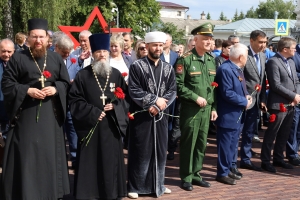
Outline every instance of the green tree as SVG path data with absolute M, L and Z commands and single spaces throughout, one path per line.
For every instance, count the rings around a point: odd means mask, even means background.
M 233 17 L 232 21 L 236 21 L 239 20 L 238 10 L 236 9 L 235 13 Z
M 206 18 L 208 20 L 212 19 L 211 18 L 211 16 L 209 12 L 208 11 Z
M 243 11 L 241 11 L 238 17 L 238 20 L 241 20 L 245 18 L 245 13 L 244 15 Z
M 173 23 L 167 22 L 168 23 L 163 23 L 159 24 L 156 26 L 152 27 L 152 30 L 163 31 L 161 32 L 169 33 L 172 37 L 172 39 L 173 43 L 178 44 L 183 44 L 187 41 L 182 38 L 185 36 L 185 31 L 181 29 L 177 29 L 177 25 L 176 27 Z
M 222 11 L 219 17 L 219 20 L 224 21 L 228 20 L 226 19 L 228 18 L 224 15 L 223 11 Z
M 248 18 L 258 18 L 258 16 L 256 12 L 256 11 L 253 6 L 246 12 L 246 13 L 245 17 Z

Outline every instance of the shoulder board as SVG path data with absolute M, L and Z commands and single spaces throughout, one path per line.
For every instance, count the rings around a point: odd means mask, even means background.
M 189 51 L 185 53 L 180 57 L 184 58 L 192 54 L 192 53 L 193 52 Z

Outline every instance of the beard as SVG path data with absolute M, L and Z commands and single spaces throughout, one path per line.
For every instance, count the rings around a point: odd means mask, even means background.
M 111 68 L 109 61 L 96 61 L 94 60 L 92 64 L 93 65 L 93 69 L 97 76 L 98 75 L 99 75 L 104 78 L 107 78 L 107 74 L 111 74 L 112 70 L 112 66 Z
M 30 49 L 32 53 L 35 58 L 40 58 L 44 56 L 45 56 L 46 52 L 46 48 L 44 47 L 40 48 L 32 47 Z
M 156 55 L 155 52 L 151 52 L 149 48 L 148 54 L 149 54 L 151 58 L 155 59 L 159 59 L 160 58 L 160 54 L 157 53 Z M 157 50 L 157 52 L 158 52 L 158 51 Z

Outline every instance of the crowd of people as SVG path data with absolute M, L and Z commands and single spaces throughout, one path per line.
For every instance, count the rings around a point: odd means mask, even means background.
M 298 129 L 300 112 L 300 48 L 294 38 L 283 37 L 278 41 L 276 53 L 269 47 L 266 34 L 260 30 L 251 31 L 249 46 L 240 43 L 238 35 L 230 35 L 227 40 L 213 39 L 214 26 L 210 23 L 203 24 L 190 31 L 194 37 L 188 40 L 186 45 L 172 43 L 172 35 L 157 31 L 146 33 L 144 39 L 136 41 L 131 33 L 110 34 L 100 33 L 93 34 L 86 29 L 79 34 L 80 46 L 75 49 L 72 41 L 65 33 L 48 31 L 48 22 L 44 19 L 29 19 L 28 24 L 28 35 L 21 33 L 16 34 L 15 43 L 8 39 L 1 39 L 0 44 L 0 104 L 1 130 L 6 142 L 2 169 L 1 186 L 1 199 L 9 200 L 20 199 L 61 199 L 70 192 L 65 136 L 68 142 L 71 168 L 75 170 L 74 195 L 75 199 L 121 199 L 127 196 L 135 200 L 141 194 L 154 194 L 158 197 L 173 192 L 164 185 L 166 160 L 173 160 L 178 143 L 180 148 L 179 171 L 182 189 L 192 191 L 194 186 L 211 187 L 210 183 L 204 180 L 200 174 L 206 150 L 208 132 L 212 129 L 216 130 L 217 146 L 217 164 L 216 181 L 234 186 L 243 176 L 237 166 L 239 142 L 241 137 L 240 158 L 240 168 L 251 170 L 276 173 L 276 167 L 290 169 L 300 164 L 298 152 L 300 138 Z M 261 166 L 257 166 L 252 163 L 252 142 L 260 140 L 257 135 L 263 113 L 268 123 L 268 127 L 264 135 L 261 152 Z M 123 149 L 128 149 L 128 164 L 125 172 Z M 275 140 L 273 156 L 271 158 L 272 145 Z

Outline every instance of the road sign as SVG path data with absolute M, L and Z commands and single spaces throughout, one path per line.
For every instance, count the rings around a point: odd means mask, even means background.
M 280 35 L 285 36 L 289 35 L 289 20 L 285 19 L 277 19 L 275 22 L 275 35 Z

